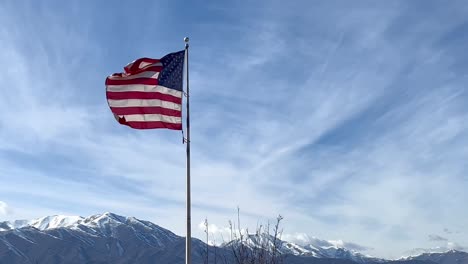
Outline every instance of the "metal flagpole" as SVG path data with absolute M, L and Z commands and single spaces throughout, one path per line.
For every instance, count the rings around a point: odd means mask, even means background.
M 186 66 L 186 112 L 187 110 L 186 117 L 186 131 L 187 129 L 186 146 L 187 162 L 186 164 L 187 168 L 186 191 L 187 198 L 186 205 L 187 215 L 186 238 L 186 264 L 191 264 L 191 193 L 190 188 L 191 190 L 190 179 L 190 121 L 189 100 L 190 102 L 189 87 L 189 38 L 185 36 L 184 40 L 185 44 Z

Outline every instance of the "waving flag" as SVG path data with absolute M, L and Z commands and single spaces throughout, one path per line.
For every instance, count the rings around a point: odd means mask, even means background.
M 160 59 L 140 58 L 124 67 L 125 73 L 116 73 L 106 78 L 106 94 L 108 103 L 110 108 L 118 122 L 124 125 L 137 129 L 147 129 L 164 128 L 176 130 L 182 130 L 182 114 L 181 110 L 183 90 L 182 85 L 185 50 L 168 54 Z

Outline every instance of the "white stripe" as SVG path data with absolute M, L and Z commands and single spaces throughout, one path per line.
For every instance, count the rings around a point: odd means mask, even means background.
M 128 92 L 132 91 L 149 92 L 157 92 L 170 95 L 181 98 L 182 96 L 182 92 L 177 90 L 158 85 L 149 85 L 135 84 L 133 85 L 107 85 L 107 91 L 112 92 Z
M 160 62 L 155 63 L 151 64 L 148 62 L 140 62 L 140 65 L 138 65 L 138 68 L 141 69 L 144 67 L 149 66 L 162 66 L 164 65 Z M 131 68 L 136 61 L 136 60 L 126 65 L 125 68 Z
M 108 79 L 115 80 L 127 80 L 139 78 L 147 78 L 156 79 L 159 77 L 159 73 L 161 72 L 150 71 L 146 71 L 141 73 L 133 75 L 128 75 L 123 77 L 119 76 L 109 76 Z
M 124 115 L 126 121 L 128 122 L 135 121 L 142 122 L 159 121 L 163 122 L 170 123 L 178 124 L 182 122 L 181 117 L 168 116 L 159 114 L 142 114 L 138 115 Z
M 139 68 L 142 69 L 147 67 L 149 66 L 153 67 L 151 66 L 162 66 L 164 65 L 160 62 L 151 64 L 152 63 L 146 62 L 144 62 L 144 61 L 140 63 Z
M 110 107 L 160 107 L 168 109 L 176 110 L 181 111 L 181 105 L 179 104 L 174 103 L 155 99 L 133 99 L 119 100 L 115 100 L 109 99 L 108 102 Z

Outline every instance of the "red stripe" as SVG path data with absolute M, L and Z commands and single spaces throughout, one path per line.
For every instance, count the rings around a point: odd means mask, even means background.
M 152 129 L 163 128 L 175 130 L 182 130 L 182 123 L 178 124 L 162 122 L 158 121 L 146 122 L 138 122 L 134 121 L 130 122 L 126 122 L 126 121 L 122 119 L 118 122 L 124 125 L 126 125 L 135 129 Z
M 181 117 L 182 115 L 181 111 L 170 109 L 159 107 L 111 107 L 111 111 L 115 114 L 121 116 L 125 115 L 142 114 L 158 114 L 177 117 Z
M 106 80 L 105 84 L 108 85 L 130 85 L 134 84 L 151 85 L 158 85 L 158 80 L 153 78 L 140 78 L 125 80 L 112 79 L 106 78 Z
M 181 97 L 177 97 L 170 95 L 157 92 L 142 92 L 138 91 L 120 92 L 112 92 L 106 91 L 107 99 L 117 100 L 136 99 L 158 99 L 164 101 L 172 102 L 177 104 L 181 104 L 182 103 L 182 99 Z

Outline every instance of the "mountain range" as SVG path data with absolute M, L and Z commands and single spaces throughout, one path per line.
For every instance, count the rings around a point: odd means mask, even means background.
M 143 264 L 150 263 L 173 264 L 184 263 L 185 253 L 185 238 L 178 236 L 172 232 L 148 221 L 139 220 L 133 217 L 126 217 L 110 213 L 103 213 L 88 217 L 72 216 L 49 216 L 33 220 L 20 220 L 9 222 L 0 222 L 0 264 L 30 264 L 45 263 L 49 264 L 108 263 L 136 263 Z M 371 257 L 324 240 L 313 238 L 306 244 L 301 245 L 281 240 L 276 241 L 277 249 L 281 254 L 285 264 L 375 264 L 384 263 L 407 264 L 468 264 L 468 253 L 454 250 L 441 253 L 426 253 L 421 255 L 394 260 L 388 260 Z M 208 250 L 208 262 L 233 263 L 232 242 L 218 247 L 210 246 L 200 240 L 192 238 L 192 256 L 194 264 L 206 263 L 205 255 Z M 271 243 L 272 237 L 265 235 L 249 235 L 244 241 L 236 243 L 245 243 L 249 249 L 260 246 L 266 242 Z

